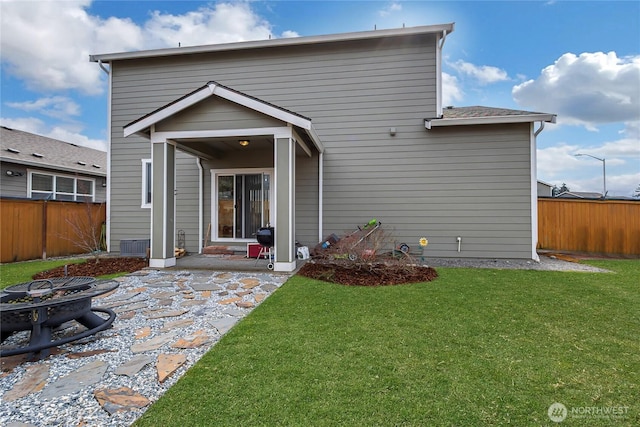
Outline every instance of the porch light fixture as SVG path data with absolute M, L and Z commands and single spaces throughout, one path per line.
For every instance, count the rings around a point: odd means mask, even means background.
M 248 140 L 239 140 L 238 142 L 241 146 L 245 147 L 249 145 L 250 141 Z
M 12 177 L 18 177 L 23 176 L 23 174 L 22 172 L 18 172 L 10 170 L 7 170 L 6 173 L 7 176 Z

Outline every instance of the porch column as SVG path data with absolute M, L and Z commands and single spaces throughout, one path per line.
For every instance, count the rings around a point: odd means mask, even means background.
M 176 265 L 176 260 L 174 252 L 175 242 L 175 145 L 168 140 L 156 141 L 152 140 L 152 192 L 151 215 L 151 250 L 149 266 L 159 268 L 170 267 Z
M 274 162 L 275 168 L 274 176 L 275 192 L 275 222 L 274 226 L 275 230 L 275 254 L 274 271 L 290 272 L 296 269 L 295 238 L 295 140 L 290 137 L 276 137 L 274 146 L 275 158 Z

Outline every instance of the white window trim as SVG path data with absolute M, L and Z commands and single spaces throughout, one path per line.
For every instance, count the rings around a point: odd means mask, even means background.
M 151 200 L 147 202 L 146 198 L 147 192 L 147 187 L 151 186 L 153 178 L 151 176 L 151 181 L 147 183 L 147 176 L 146 172 L 147 168 L 147 165 L 151 165 L 151 159 L 141 159 L 142 168 L 141 173 L 141 178 L 142 176 L 141 183 L 142 183 L 141 188 L 141 208 L 150 209 L 151 207 Z M 151 166 L 151 175 L 153 175 L 153 169 Z M 152 190 L 152 186 L 151 189 L 151 198 L 153 197 Z
M 91 177 L 65 174 L 53 173 L 46 171 L 28 169 L 27 184 L 27 197 L 32 198 L 34 193 L 37 194 L 52 194 L 51 200 L 60 200 L 56 198 L 56 194 L 73 196 L 73 201 L 84 201 L 82 200 L 78 200 L 78 197 L 85 197 L 89 195 L 85 194 L 77 194 L 77 180 L 79 179 L 92 182 L 91 202 L 95 202 L 96 192 L 96 179 Z M 46 176 L 50 176 L 53 178 L 52 183 L 52 191 L 50 192 L 35 190 L 32 189 L 33 178 L 33 174 L 36 174 Z M 73 179 L 73 193 L 61 192 L 56 191 L 58 177 L 64 178 Z

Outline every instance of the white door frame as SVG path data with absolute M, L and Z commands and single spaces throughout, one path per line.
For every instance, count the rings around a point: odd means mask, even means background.
M 211 179 L 211 241 L 226 241 L 243 243 L 256 241 L 256 238 L 246 238 L 242 239 L 234 238 L 220 238 L 218 235 L 218 214 L 217 203 L 218 187 L 217 176 L 222 175 L 236 175 L 259 174 L 268 174 L 270 178 L 269 199 L 270 197 L 270 210 L 271 216 L 270 221 L 271 225 L 275 223 L 275 210 L 273 209 L 275 193 L 274 190 L 274 168 L 234 168 L 230 169 L 210 169 Z

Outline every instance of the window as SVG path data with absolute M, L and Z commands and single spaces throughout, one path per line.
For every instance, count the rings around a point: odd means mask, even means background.
M 142 189 L 141 208 L 151 208 L 152 186 L 152 180 L 151 176 L 152 172 L 151 163 L 151 159 L 142 159 Z
M 33 199 L 47 199 L 69 201 L 88 201 L 93 202 L 95 194 L 95 180 L 62 175 L 55 175 L 36 172 L 30 172 L 29 177 L 30 178 L 29 197 Z

